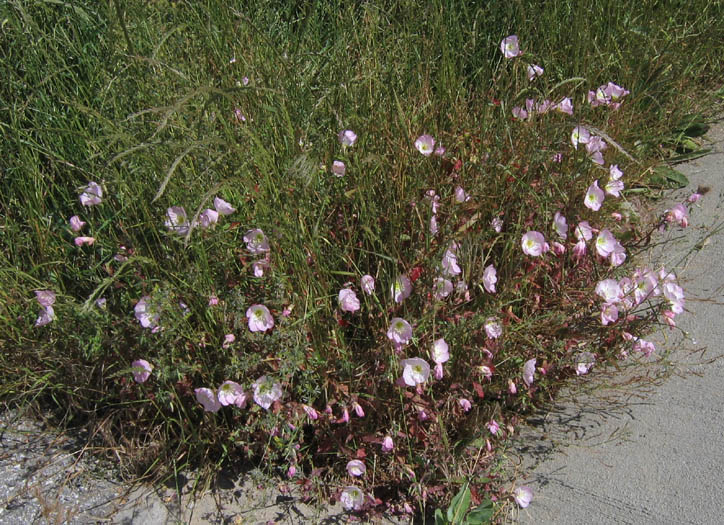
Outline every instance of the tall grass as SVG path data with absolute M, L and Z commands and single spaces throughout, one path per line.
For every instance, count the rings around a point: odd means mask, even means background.
M 636 330 L 637 322 L 611 330 L 599 323 L 592 287 L 612 271 L 593 256 L 530 258 L 520 252 L 521 234 L 536 229 L 551 238 L 554 212 L 604 228 L 621 202 L 608 198 L 601 213 L 582 207 L 585 190 L 603 172 L 570 144 L 571 128 L 582 123 L 601 129 L 622 147 L 607 149 L 606 161 L 624 168 L 627 188 L 647 187 L 649 166 L 668 153 L 661 148 L 685 114 L 703 110 L 700 103 L 720 79 L 724 14 L 718 2 L 532 2 L 238 2 L 33 2 L 10 0 L 2 8 L 2 99 L 0 282 L 0 364 L 3 399 L 56 408 L 68 421 L 99 426 L 130 474 L 162 476 L 182 466 L 243 461 L 285 471 L 290 465 L 328 491 L 345 484 L 345 465 L 351 457 L 367 458 L 366 492 L 387 503 L 426 498 L 432 505 L 443 503 L 461 475 L 473 476 L 481 495 L 494 490 L 495 456 L 478 437 L 490 417 L 513 425 L 519 412 L 553 394 L 574 365 L 570 349 L 588 344 L 604 360 L 618 356 L 620 329 Z M 283 385 L 284 397 L 268 411 L 250 402 L 249 408 L 205 413 L 192 391 L 234 379 L 247 389 L 263 374 Z M 402 357 L 423 356 L 440 336 L 451 345 L 444 378 L 418 390 L 396 386 Z M 219 196 L 237 208 L 212 229 L 192 228 L 188 236 L 169 232 L 164 223 L 167 207 L 183 206 L 192 220 Z M 439 302 L 430 296 L 441 258 L 452 242 L 458 243 L 458 259 L 469 291 Z M 511 120 L 511 109 L 529 98 L 558 100 L 572 97 L 574 116 L 554 112 L 522 122 Z M 270 266 L 263 277 L 255 277 L 243 235 L 258 227 L 270 238 Z M 585 93 L 611 80 L 632 91 L 618 111 L 588 106 Z M 413 322 L 415 340 L 399 355 L 384 336 L 393 316 Z M 269 306 L 277 325 L 269 334 L 249 333 L 245 312 L 253 303 Z M 162 330 L 152 333 L 134 319 L 134 306 L 146 295 L 160 308 Z M 54 290 L 56 321 L 44 327 L 33 327 L 38 313 L 33 290 Z M 417 275 L 412 296 L 399 305 L 388 290 L 399 274 Z M 521 386 L 520 367 L 533 356 L 548 373 L 529 390 Z M 422 133 L 432 134 L 447 150 L 443 157 L 419 155 L 412 143 Z M 628 247 L 642 238 L 645 227 L 632 215 L 614 230 Z M 363 306 L 355 315 L 340 311 L 336 295 L 351 281 Z M 80 214 L 95 245 L 77 248 L 67 220 Z M 77 197 L 91 180 L 104 187 L 103 204 L 83 208 Z M 130 363 L 140 357 L 155 365 L 151 381 L 134 384 Z M 502 38 L 517 33 L 525 55 L 506 60 L 498 49 Z M 429 189 L 440 195 L 439 232 L 431 235 Z M 492 316 L 502 320 L 505 336 L 496 341 L 485 336 L 484 322 Z M 483 292 L 483 270 L 492 263 L 498 271 L 497 293 Z M 377 279 L 376 294 L 364 295 L 357 284 L 364 273 Z M 357 144 L 343 149 L 336 135 L 345 128 L 357 132 Z M 332 413 L 305 423 L 302 403 Z M 526 79 L 526 65 L 541 64 L 546 74 L 532 82 Z M 366 416 L 337 424 L 356 402 Z M 393 454 L 381 453 L 380 442 L 388 434 L 398 443 Z M 457 204 L 452 193 L 459 184 L 472 198 Z M 346 163 L 344 178 L 329 173 L 334 160 Z M 491 381 L 480 376 L 481 365 L 495 365 Z M 489 227 L 495 216 L 505 220 L 501 234 Z M 464 412 L 460 398 L 474 400 L 474 411 Z M 520 394 L 508 394 L 508 380 L 517 381 Z M 223 349 L 225 334 L 235 334 L 235 342 Z

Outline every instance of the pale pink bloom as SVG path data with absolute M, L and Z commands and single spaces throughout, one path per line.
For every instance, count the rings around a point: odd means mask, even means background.
M 340 309 L 344 311 L 353 313 L 360 309 L 360 302 L 357 297 L 354 291 L 348 288 L 344 288 L 339 291 L 338 297 L 338 301 Z
M 674 282 L 668 281 L 661 284 L 661 286 L 664 297 L 669 301 L 672 311 L 676 314 L 681 314 L 684 310 L 685 299 L 683 289 Z
M 429 419 L 430 417 L 426 410 L 418 407 L 418 419 L 421 421 L 425 421 Z
M 598 180 L 595 180 L 588 189 L 584 199 L 584 205 L 590 209 L 594 211 L 598 211 L 601 207 L 604 201 L 604 191 L 599 188 L 598 184 Z
M 500 218 L 496 217 L 491 220 L 491 226 L 496 233 L 500 233 L 502 230 L 503 225 L 503 221 Z
M 283 395 L 282 389 L 280 384 L 275 382 L 270 378 L 265 375 L 257 379 L 252 385 L 253 391 L 253 399 L 257 404 L 266 410 L 268 410 L 273 403 L 281 399 Z
M 676 314 L 672 311 L 669 310 L 662 312 L 662 314 L 664 318 L 664 322 L 672 328 L 676 327 L 675 316 Z
M 382 448 L 383 452 L 391 452 L 394 448 L 394 444 L 393 439 L 389 436 L 385 436 L 385 437 L 382 441 Z
M 56 319 L 55 313 L 54 312 L 54 308 L 51 306 L 46 306 L 42 308 L 39 316 L 36 320 L 34 326 L 39 327 L 45 326 L 51 322 Z
M 522 486 L 515 489 L 513 496 L 514 501 L 522 508 L 528 507 L 533 497 L 533 492 L 528 486 Z
M 446 362 L 450 359 L 449 352 L 449 347 L 443 337 L 434 341 L 433 346 L 431 351 L 431 355 L 432 361 L 437 364 L 441 364 Z
M 557 235 L 563 239 L 567 237 L 568 226 L 566 218 L 559 212 L 555 212 L 553 224 L 556 231 Z
M 235 337 L 234 334 L 226 334 L 224 337 L 224 341 L 221 348 L 225 349 L 229 348 L 234 341 L 235 341 Z
M 196 399 L 203 406 L 205 411 L 210 412 L 217 412 L 221 407 L 216 395 L 211 389 L 207 388 L 198 388 L 194 390 Z
M 667 210 L 665 218 L 666 222 L 677 222 L 683 228 L 687 227 L 688 225 L 689 218 L 687 210 L 683 204 L 676 204 L 671 210 Z
M 454 190 L 454 196 L 455 200 L 459 203 L 466 202 L 470 200 L 470 197 L 464 190 L 461 186 L 456 186 Z
M 243 238 L 243 239 L 247 244 L 247 250 L 253 254 L 260 254 L 268 252 L 270 250 L 267 237 L 261 229 L 253 229 L 247 231 Z
M 79 198 L 82 205 L 87 206 L 99 205 L 102 201 L 103 193 L 102 189 L 98 183 L 94 182 L 90 182 L 84 189 Z
M 535 99 L 529 98 L 525 101 L 526 110 L 532 115 L 534 113 L 535 103 Z
M 602 105 L 607 105 L 609 102 L 609 100 L 600 86 L 596 91 L 589 91 L 587 95 L 587 99 L 589 103 L 590 103 L 592 107 L 596 107 Z
M 217 213 L 223 215 L 228 215 L 232 214 L 237 210 L 228 203 L 228 202 L 218 197 L 214 197 L 214 206 Z
M 302 405 L 303 410 L 304 410 L 308 417 L 312 420 L 317 420 L 319 416 L 317 412 L 314 408 L 307 405 Z
M 340 177 L 344 176 L 346 172 L 346 166 L 343 161 L 334 160 L 332 166 L 332 172 L 335 176 Z
M 598 282 L 595 289 L 596 294 L 603 298 L 606 303 L 613 303 L 620 302 L 623 295 L 623 292 L 618 282 L 614 279 L 605 279 Z
M 255 277 L 262 278 L 266 270 L 270 268 L 270 264 L 267 253 L 267 258 L 255 261 L 252 264 L 252 270 Z
M 340 495 L 340 502 L 347 511 L 358 511 L 363 508 L 365 496 L 363 492 L 357 487 L 353 486 L 349 486 L 344 488 Z
M 555 107 L 554 103 L 549 99 L 545 99 L 535 105 L 535 111 L 540 114 L 544 114 L 551 110 Z M 560 162 L 561 160 L 554 159 L 554 162 Z M 560 154 L 557 155 L 560 157 Z
M 409 297 L 412 291 L 412 284 L 410 280 L 407 276 L 403 274 L 398 276 L 395 280 L 391 288 L 391 292 L 393 296 L 394 302 L 401 303 Z
M 86 245 L 91 246 L 93 245 L 96 239 L 94 237 L 90 237 L 80 236 L 81 237 L 76 237 L 74 240 L 75 246 L 80 247 Z
M 697 193 L 693 193 L 693 194 L 689 196 L 687 200 L 691 203 L 695 203 L 699 201 L 702 197 L 702 194 Z
M 414 144 L 416 149 L 425 156 L 428 156 L 432 154 L 434 150 L 435 142 L 434 138 L 431 135 L 425 134 L 420 136 L 416 139 Z
M 337 424 L 344 424 L 349 423 L 350 419 L 348 408 L 344 407 L 342 413 L 342 415 L 339 420 L 336 421 Z
M 433 295 L 437 300 L 441 300 L 449 296 L 453 290 L 453 286 L 452 282 L 448 280 L 440 277 L 434 279 L 433 284 Z
M 363 407 L 356 401 L 352 403 L 352 408 L 357 416 L 361 418 L 365 417 L 365 413 Z
M 348 462 L 346 467 L 348 474 L 355 477 L 359 477 L 365 474 L 366 470 L 365 464 L 360 460 L 355 459 Z
M 132 372 L 134 379 L 137 383 L 143 383 L 148 380 L 151 374 L 154 367 L 147 361 L 142 359 L 138 359 L 131 363 L 132 368 Z
M 344 130 L 339 132 L 338 137 L 341 144 L 346 147 L 354 145 L 357 139 L 357 135 L 351 130 Z
M 523 371 L 523 380 L 526 385 L 530 386 L 534 381 L 535 368 L 537 360 L 534 358 L 529 360 L 524 364 Z
M 587 249 L 585 240 L 581 239 L 574 245 L 573 249 L 573 253 L 574 257 L 579 258 L 585 256 Z
M 247 308 L 246 316 L 248 319 L 248 326 L 250 331 L 255 332 L 260 331 L 264 332 L 274 327 L 274 320 L 269 310 L 265 305 L 257 304 Z
M 180 206 L 168 207 L 166 214 L 166 219 L 164 223 L 165 225 L 171 233 L 175 233 L 179 235 L 186 235 L 189 230 L 189 224 L 186 212 L 184 208 Z
M 614 102 L 623 97 L 629 94 L 630 92 L 622 87 L 615 84 L 609 81 L 608 83 L 603 89 L 606 96 L 610 98 Z
M 401 365 L 403 368 L 403 373 L 402 377 L 405 384 L 409 386 L 416 386 L 425 382 L 429 378 L 430 372 L 430 366 L 426 361 L 420 358 L 401 359 Z
M 610 255 L 610 261 L 612 266 L 616 267 L 621 265 L 626 259 L 626 253 L 624 247 L 619 243 L 621 242 L 616 241 L 614 248 Z
M 458 402 L 464 411 L 467 412 L 471 410 L 472 406 L 471 402 L 468 399 L 464 398 L 460 398 Z
M 218 389 L 217 397 L 220 404 L 224 406 L 234 405 L 240 408 L 245 408 L 247 401 L 247 395 L 239 384 L 233 381 L 227 380 Z
M 603 151 L 607 149 L 607 145 L 603 138 L 594 134 L 593 136 L 590 136 L 588 141 L 586 144 L 586 148 L 587 152 L 591 154 L 597 152 Z
M 491 264 L 485 268 L 483 276 L 483 285 L 485 290 L 489 293 L 496 293 L 497 273 L 495 267 Z
M 573 129 L 571 136 L 571 141 L 575 149 L 577 149 L 579 144 L 587 144 L 591 138 L 590 133 L 587 128 L 582 126 L 578 126 Z
M 523 108 L 519 106 L 516 106 L 512 108 L 512 114 L 514 118 L 521 120 L 526 120 L 528 117 L 528 112 Z
M 602 153 L 603 152 L 597 151 L 590 156 L 592 162 L 593 162 L 599 165 L 604 165 L 605 162 Z
M 485 322 L 484 327 L 486 334 L 488 338 L 493 339 L 499 338 L 502 334 L 502 326 L 498 318 L 493 317 L 489 317 Z
M 655 350 L 655 345 L 651 342 L 638 338 L 636 338 L 633 347 L 634 350 L 643 353 L 645 357 L 649 357 Z
M 366 294 L 370 295 L 374 293 L 375 283 L 374 278 L 370 275 L 367 274 L 362 277 L 360 283 L 360 287 Z
M 210 295 L 208 301 L 208 306 L 210 307 L 215 306 L 219 304 L 219 298 L 215 295 Z
M 431 189 L 426 192 L 426 196 L 430 199 L 431 203 L 432 213 L 435 214 L 438 212 L 440 198 L 436 193 L 435 191 Z
M 413 333 L 411 325 L 405 320 L 397 317 L 392 319 L 386 335 L 393 343 L 397 348 L 408 344 L 412 337 Z
M 574 231 L 576 238 L 580 241 L 584 240 L 587 241 L 591 240 L 593 235 L 593 231 L 588 221 L 581 221 L 579 223 Z
M 657 287 L 658 285 L 658 280 L 655 273 L 647 269 L 642 270 L 637 270 L 634 274 L 634 280 L 636 281 L 636 285 L 633 290 L 634 301 L 637 305 L 641 303 L 652 295 L 658 295 L 659 291 Z
M 497 421 L 493 419 L 491 419 L 486 425 L 491 434 L 496 435 L 499 430 L 499 425 Z
M 429 229 L 430 233 L 434 236 L 438 233 L 438 225 L 436 217 L 436 215 L 432 215 L 429 222 Z
M 218 222 L 219 213 L 212 209 L 207 209 L 200 213 L 198 220 L 199 226 L 204 229 L 208 228 L 212 226 Z
M 446 152 L 446 148 L 443 146 L 439 144 L 438 145 L 434 151 L 434 155 L 442 157 Z
M 602 257 L 606 258 L 613 252 L 616 247 L 617 241 L 611 232 L 607 229 L 602 229 L 598 235 L 595 242 L 596 248 L 597 253 Z
M 511 379 L 509 379 L 508 382 L 508 392 L 511 394 L 516 394 L 517 392 L 517 388 L 515 382 Z
M 536 77 L 542 76 L 545 70 L 536 64 L 532 64 L 527 66 L 527 75 L 529 81 L 533 81 Z
M 623 215 L 620 213 L 616 212 L 612 212 L 611 215 L 612 218 L 618 222 L 622 221 L 623 219 Z
M 617 322 L 619 312 L 617 306 L 612 303 L 605 303 L 602 305 L 601 316 L 601 323 L 605 326 L 609 324 Z
M 456 284 L 456 293 L 462 297 L 464 301 L 470 301 L 471 299 L 467 284 L 463 280 L 459 280 Z
M 537 257 L 548 251 L 550 247 L 541 233 L 536 231 L 529 231 L 522 236 L 521 243 L 523 252 L 527 255 Z
M 56 299 L 56 295 L 53 291 L 49 290 L 36 290 L 35 293 L 37 302 L 43 307 L 50 307 L 55 303 Z
M 565 253 L 566 249 L 565 245 L 559 242 L 555 241 L 551 243 L 551 246 L 552 250 L 555 255 L 561 255 Z
M 291 479 L 296 475 L 297 470 L 295 466 L 294 465 L 290 465 L 288 469 L 287 474 L 288 478 Z
M 134 307 L 135 318 L 140 322 L 141 326 L 145 328 L 150 328 L 154 329 L 158 326 L 160 315 L 151 304 L 151 296 L 143 296 Z
M 595 363 L 595 356 L 590 352 L 583 352 L 578 355 L 576 369 L 576 375 L 586 375 Z
M 86 223 L 86 222 L 81 220 L 76 214 L 69 219 L 69 224 L 72 231 L 77 232 L 81 230 Z
M 433 374 L 436 380 L 441 380 L 444 376 L 444 372 L 443 365 L 442 363 L 438 363 L 434 365 L 434 370 Z
M 523 54 L 519 48 L 519 44 L 517 35 L 511 35 L 502 40 L 500 47 L 501 51 L 504 55 L 505 58 L 513 58 Z
M 561 112 L 569 115 L 573 115 L 573 105 L 571 99 L 567 97 L 565 97 L 556 105 L 556 109 Z
M 618 180 L 622 178 L 623 174 L 623 172 L 619 169 L 618 165 L 611 165 L 609 168 L 609 175 L 611 180 Z
M 620 197 L 620 193 L 624 188 L 624 184 L 622 180 L 617 180 L 609 179 L 604 188 L 606 194 L 619 198 Z
M 445 251 L 442 260 L 442 266 L 443 274 L 451 276 L 455 276 L 461 274 L 461 269 L 458 263 L 457 256 L 452 246 Z
M 103 297 L 99 297 L 101 298 L 96 299 L 95 303 L 98 308 L 104 309 L 106 308 L 107 300 L 107 299 Z
M 491 367 L 487 365 L 482 365 L 478 367 L 478 369 L 480 373 L 486 380 L 490 380 L 491 379 L 493 375 L 493 371 Z

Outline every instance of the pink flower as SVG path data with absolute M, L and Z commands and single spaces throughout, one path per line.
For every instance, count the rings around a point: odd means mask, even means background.
M 453 286 L 452 282 L 448 280 L 441 277 L 436 277 L 433 282 L 433 294 L 436 300 L 441 300 L 445 298 L 450 295 L 453 290 Z
M 587 220 L 579 223 L 574 231 L 576 238 L 580 241 L 586 241 L 591 240 L 593 235 L 593 231 Z
M 405 320 L 397 317 L 392 319 L 386 335 L 393 343 L 397 348 L 408 344 L 412 337 L 412 326 Z
M 399 275 L 395 280 L 391 288 L 391 290 L 394 300 L 398 303 L 402 303 L 405 299 L 409 297 L 412 291 L 412 284 L 409 278 L 405 275 Z
M 537 360 L 534 358 L 529 360 L 524 364 L 523 371 L 523 380 L 526 385 L 530 386 L 534 381 L 535 368 Z
M 560 255 L 564 254 L 566 249 L 564 245 L 559 242 L 555 241 L 552 244 L 552 250 L 554 254 L 559 255 Z
M 491 419 L 486 425 L 491 434 L 496 435 L 499 430 L 499 425 L 497 421 L 493 419 Z
M 608 83 L 603 89 L 606 96 L 610 98 L 614 102 L 625 96 L 629 94 L 630 92 L 622 87 L 615 84 L 609 81 Z
M 606 194 L 619 198 L 620 197 L 620 193 L 624 188 L 624 184 L 622 180 L 617 180 L 609 179 L 604 188 Z
M 358 511 L 362 509 L 365 497 L 363 492 L 357 487 L 353 486 L 349 486 L 344 488 L 340 495 L 340 502 L 347 511 Z
M 579 375 L 586 375 L 595 363 L 595 357 L 592 353 L 588 352 L 583 352 L 577 357 L 576 374 Z
M 649 357 L 655 350 L 655 345 L 651 342 L 638 338 L 636 338 L 633 345 L 633 350 L 643 353 L 645 357 Z
M 360 302 L 357 297 L 354 291 L 348 288 L 344 288 L 339 291 L 338 298 L 338 302 L 341 310 L 353 313 L 360 309 Z
M 541 255 L 549 250 L 549 246 L 542 234 L 536 231 L 529 231 L 522 236 L 521 244 L 523 251 L 526 255 L 537 257 Z
M 281 399 L 283 395 L 282 389 L 280 384 L 275 382 L 270 378 L 264 375 L 257 379 L 252 385 L 253 391 L 253 399 L 257 404 L 266 410 L 268 410 L 273 403 Z
M 366 470 L 365 464 L 360 460 L 354 460 L 348 461 L 347 468 L 346 466 L 347 471 L 350 476 L 359 477 L 365 474 Z
M 704 195 L 697 193 L 693 193 L 693 194 L 689 196 L 687 200 L 691 203 L 695 203 L 699 201 L 702 197 Z
M 357 135 L 351 130 L 344 130 L 339 132 L 338 137 L 340 142 L 344 147 L 353 146 L 357 139 Z
M 606 303 L 613 303 L 620 302 L 623 295 L 623 292 L 618 282 L 614 279 L 605 279 L 598 282 L 595 290 L 596 294 L 603 298 Z
M 365 417 L 365 413 L 363 407 L 356 401 L 352 403 L 352 408 L 357 416 L 361 418 Z
M 75 246 L 80 247 L 86 245 L 91 246 L 93 245 L 96 239 L 93 237 L 86 237 L 82 236 L 80 237 L 76 237 L 74 240 Z
M 604 303 L 602 307 L 601 316 L 601 323 L 605 326 L 612 323 L 616 322 L 618 318 L 618 309 L 616 305 L 612 303 Z
M 434 365 L 434 370 L 433 374 L 436 380 L 441 380 L 444 376 L 444 372 L 443 365 L 442 363 L 438 363 Z
M 214 206 L 217 213 L 223 215 L 228 215 L 232 214 L 237 210 L 228 203 L 228 202 L 218 197 L 214 197 Z
M 210 295 L 208 301 L 208 306 L 210 307 L 215 306 L 219 304 L 219 300 L 217 296 L 213 295 Z
M 255 277 L 262 278 L 266 270 L 270 268 L 270 264 L 269 260 L 268 253 L 266 258 L 255 261 L 252 264 L 252 270 Z
M 619 169 L 618 165 L 611 165 L 609 168 L 609 176 L 611 180 L 618 180 L 622 178 L 623 174 L 623 172 Z
M 491 220 L 491 226 L 496 233 L 500 233 L 502 230 L 503 225 L 503 221 L 500 218 L 496 217 Z
M 665 218 L 666 222 L 677 222 L 683 228 L 687 227 L 688 225 L 689 218 L 687 210 L 683 204 L 676 204 L 671 210 L 667 210 Z
M 361 289 L 368 295 L 373 295 L 375 287 L 375 283 L 374 278 L 370 275 L 365 275 L 361 278 L 360 285 Z
M 571 141 L 575 149 L 577 149 L 579 144 L 587 144 L 590 139 L 590 133 L 587 128 L 582 126 L 578 126 L 573 129 L 571 136 Z
M 585 240 L 582 239 L 575 244 L 573 248 L 573 253 L 574 257 L 579 258 L 585 256 L 587 249 Z
M 147 361 L 142 359 L 138 359 L 131 363 L 132 368 L 132 372 L 134 379 L 137 383 L 143 383 L 148 380 L 151 374 L 154 367 Z
M 303 410 L 304 410 L 308 417 L 312 420 L 317 420 L 319 416 L 317 412 L 314 408 L 307 405 L 302 405 Z
M 235 341 L 235 337 L 234 334 L 226 334 L 224 337 L 224 341 L 221 348 L 225 349 L 229 348 L 233 343 Z
M 557 234 L 560 238 L 565 239 L 567 236 L 568 226 L 566 218 L 559 212 L 556 212 L 554 218 L 553 224 Z
M 234 405 L 240 408 L 245 408 L 247 401 L 247 395 L 239 384 L 235 382 L 226 380 L 219 388 L 217 396 L 220 404 L 224 406 Z
M 37 302 L 43 307 L 51 307 L 55 303 L 56 299 L 56 295 L 53 291 L 49 290 L 36 290 L 35 293 Z
M 431 355 L 432 361 L 438 364 L 442 364 L 448 361 L 450 357 L 449 354 L 449 347 L 443 337 L 434 341 L 432 350 L 431 351 Z
M 596 152 L 601 152 L 607 149 L 607 145 L 603 138 L 595 135 L 590 137 L 588 142 L 586 144 L 586 149 L 589 154 L 592 154 Z
M 212 226 L 218 222 L 219 213 L 212 209 L 207 209 L 200 213 L 198 220 L 198 223 L 201 228 L 206 229 Z
M 483 276 L 483 285 L 485 290 L 489 293 L 496 293 L 497 273 L 495 267 L 491 264 L 485 268 Z
M 493 339 L 499 338 L 502 334 L 502 326 L 500 322 L 497 318 L 493 317 L 489 317 L 485 322 L 484 327 L 486 334 L 488 338 Z
M 155 307 L 151 305 L 151 296 L 143 296 L 134 307 L 135 318 L 140 322 L 141 326 L 145 328 L 157 328 L 160 316 Z
M 624 247 L 619 243 L 621 242 L 616 241 L 612 252 L 610 255 L 610 261 L 612 266 L 616 267 L 622 265 L 626 258 L 626 253 Z
M 501 51 L 505 58 L 513 58 L 523 54 L 519 48 L 519 44 L 517 35 L 511 35 L 502 40 L 500 47 Z
M 442 266 L 443 274 L 451 276 L 459 275 L 461 271 L 453 245 L 451 245 L 445 252 L 442 259 Z
M 416 148 L 419 152 L 425 156 L 429 156 L 433 153 L 435 144 L 434 138 L 430 135 L 424 134 L 417 138 L 414 144 Z
M 83 206 L 91 206 L 100 204 L 102 201 L 103 193 L 102 189 L 98 183 L 94 182 L 90 182 L 79 196 L 80 201 Z
M 537 77 L 542 76 L 545 70 L 536 64 L 532 64 L 527 66 L 527 76 L 529 81 L 533 81 Z
M 211 389 L 207 388 L 198 388 L 194 390 L 196 399 L 203 406 L 205 411 L 210 412 L 217 412 L 221 407 L 216 395 Z
M 256 304 L 248 308 L 246 314 L 248 321 L 249 330 L 253 332 L 261 331 L 264 332 L 274 327 L 274 320 L 270 312 L 266 306 L 260 304 Z
M 443 146 L 439 144 L 438 144 L 434 151 L 434 155 L 442 157 L 445 153 L 446 152 L 446 148 Z
M 296 475 L 297 470 L 295 466 L 294 465 L 290 465 L 288 469 L 287 474 L 288 478 L 291 479 Z
M 516 394 L 517 392 L 517 388 L 515 382 L 510 379 L 508 381 L 508 392 L 511 394 Z
M 72 231 L 77 232 L 81 230 L 86 223 L 86 222 L 81 220 L 76 214 L 69 219 L 69 224 Z
M 436 217 L 436 215 L 432 215 L 430 219 L 429 226 L 429 230 L 431 234 L 431 235 L 435 236 L 438 232 L 438 225 Z
M 429 378 L 430 372 L 430 366 L 426 361 L 420 358 L 402 359 L 401 364 L 403 368 L 403 380 L 406 385 L 411 386 L 416 386 L 425 382 Z
M 605 198 L 604 191 L 599 188 L 598 184 L 598 180 L 595 180 L 588 189 L 584 199 L 584 205 L 590 209 L 594 211 L 598 211 L 601 207 Z
M 537 103 L 535 107 L 535 111 L 540 114 L 544 114 L 554 108 L 554 105 L 552 101 L 548 99 L 545 99 L 541 102 Z M 558 161 L 555 155 L 553 161 L 556 162 L 561 162 L 560 157 L 562 156 L 558 153 Z
M 471 410 L 472 406 L 471 402 L 468 399 L 462 398 L 460 400 L 459 398 L 459 403 L 462 408 L 465 412 L 467 412 Z
M 345 175 L 346 171 L 346 166 L 343 161 L 334 160 L 332 166 L 332 172 L 335 176 L 339 177 L 343 177 Z
M 565 97 L 556 105 L 556 109 L 561 112 L 569 115 L 573 115 L 573 105 L 571 99 L 567 97 Z
M 384 436 L 386 437 L 382 440 L 382 444 L 381 444 L 383 452 L 391 452 L 394 448 L 394 444 L 393 439 L 389 436 Z
M 596 239 L 596 250 L 599 255 L 604 258 L 609 256 L 614 250 L 618 242 L 613 235 L 608 229 L 601 230 Z
M 470 197 L 464 190 L 461 186 L 456 186 L 454 190 L 454 197 L 456 201 L 456 202 L 461 203 L 466 202 L 470 200 Z
M 189 230 L 189 225 L 187 215 L 185 209 L 179 206 L 168 207 L 166 214 L 166 219 L 164 224 L 171 233 L 175 233 L 179 235 L 186 235 Z
M 41 327 L 46 325 L 56 319 L 53 307 L 51 305 L 46 307 L 42 308 L 39 316 L 36 320 L 34 327 Z
M 519 120 L 526 120 L 528 117 L 528 112 L 524 108 L 517 106 L 516 106 L 512 108 L 512 113 L 513 117 Z
M 261 229 L 253 229 L 247 231 L 243 238 L 243 239 L 247 244 L 247 250 L 253 254 L 262 254 L 267 252 L 270 250 L 267 237 Z
M 533 492 L 528 486 L 522 486 L 515 489 L 513 496 L 514 501 L 522 508 L 528 507 L 533 497 Z

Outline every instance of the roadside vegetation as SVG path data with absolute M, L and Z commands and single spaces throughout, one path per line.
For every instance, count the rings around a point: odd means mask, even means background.
M 69 2 L 8 0 L 1 9 L 0 158 L 0 395 L 4 403 L 50 409 L 66 425 L 87 425 L 120 463 L 123 476 L 162 479 L 183 470 L 258 467 L 299 487 L 311 501 L 340 500 L 353 515 L 438 511 L 439 523 L 484 523 L 533 498 L 527 488 L 500 483 L 500 452 L 528 410 L 551 399 L 562 384 L 612 362 L 655 357 L 659 350 L 643 338 L 654 322 L 674 325 L 685 309 L 684 293 L 668 269 L 638 267 L 635 259 L 658 227 L 683 228 L 700 192 L 653 221 L 638 216 L 636 202 L 688 182 L 669 165 L 704 153 L 700 139 L 708 116 L 721 107 L 724 7 L 715 1 L 540 2 L 236 2 Z

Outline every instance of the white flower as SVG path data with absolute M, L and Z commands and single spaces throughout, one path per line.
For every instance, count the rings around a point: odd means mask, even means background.
M 430 373 L 430 366 L 426 361 L 420 358 L 412 358 L 408 359 L 405 359 L 400 362 L 403 367 L 403 379 L 406 385 L 411 386 L 415 386 L 418 384 L 424 383 L 429 377 Z
M 270 312 L 266 306 L 259 304 L 250 306 L 245 314 L 248 319 L 248 324 L 250 331 L 254 332 L 259 331 L 263 332 L 274 327 L 274 320 Z
M 431 353 L 432 361 L 437 364 L 441 364 L 446 362 L 450 359 L 449 352 L 449 347 L 443 337 L 434 341 L 433 346 Z
M 434 151 L 435 141 L 433 137 L 429 135 L 425 134 L 417 138 L 414 144 L 416 148 L 419 152 L 425 156 L 430 156 Z
M 283 396 L 281 385 L 266 376 L 262 376 L 254 382 L 252 386 L 253 390 L 253 398 L 256 403 L 266 410 L 276 401 L 280 400 Z
M 338 298 L 338 302 L 341 310 L 353 313 L 360 309 L 360 302 L 357 297 L 354 291 L 348 288 L 344 288 L 339 291 Z

